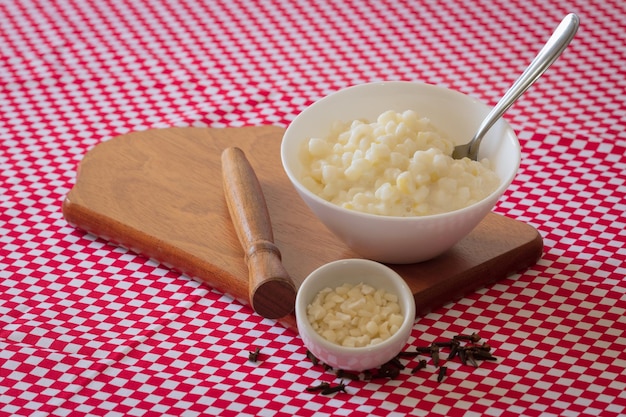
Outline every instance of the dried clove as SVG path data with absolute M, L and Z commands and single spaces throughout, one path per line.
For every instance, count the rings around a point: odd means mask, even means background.
M 393 358 L 387 363 L 391 366 L 394 366 L 401 370 L 405 369 L 405 367 L 400 361 L 398 357 L 397 356 Z
M 440 352 L 439 347 L 435 346 L 431 346 L 431 356 L 433 360 L 433 363 L 435 367 L 438 367 L 439 365 L 440 360 L 439 353 Z
M 386 364 L 382 366 L 373 374 L 372 375 L 372 379 L 377 378 L 385 378 L 394 379 L 398 377 L 400 373 L 400 369 L 394 366 L 389 364 Z
M 324 395 L 328 395 L 339 392 L 343 392 L 346 393 L 345 386 L 345 385 L 342 380 L 338 385 L 334 386 L 330 386 L 323 389 L 322 388 L 321 394 Z
M 451 344 L 451 349 L 449 354 L 447 358 L 447 360 L 452 360 L 457 355 L 460 345 L 461 344 L 457 341 L 455 341 L 453 340 Z
M 249 361 L 253 362 L 257 362 L 259 354 L 260 354 L 260 349 L 258 346 L 253 352 L 249 352 L 249 356 L 248 357 Z
M 482 351 L 489 352 L 491 351 L 491 346 L 487 343 L 485 342 L 481 345 L 476 346 L 476 348 Z
M 454 341 L 455 340 L 463 340 L 468 341 L 474 343 L 479 343 L 477 342 L 481 340 L 481 337 L 476 333 L 472 333 L 471 335 L 463 334 L 461 334 L 453 336 Z
M 360 381 L 359 374 L 351 372 L 346 371 L 339 369 L 335 373 L 338 378 L 342 379 L 344 378 L 349 379 L 355 381 Z
M 474 357 L 474 351 L 471 349 L 465 349 L 466 353 L 466 361 L 475 367 L 478 367 L 478 365 Z
M 465 365 L 467 365 L 467 359 L 466 348 L 462 347 L 463 348 L 459 348 L 458 353 L 459 359 L 460 359 L 462 364 Z
M 478 347 L 473 347 L 475 348 L 470 349 L 470 351 L 475 359 L 484 360 L 494 361 L 498 359 L 494 356 L 488 351 L 482 349 Z
M 308 350 L 307 349 L 306 354 L 307 358 L 314 364 L 312 365 L 318 365 L 319 363 L 319 359 L 313 355 L 313 353 Z
M 427 361 L 424 359 L 423 359 L 419 361 L 417 366 L 416 366 L 412 369 L 412 373 L 415 373 L 422 369 L 424 369 L 427 365 Z
M 327 382 L 323 382 L 318 385 L 310 386 L 306 388 L 306 391 L 310 392 L 321 391 L 330 387 L 330 384 Z
M 416 352 L 426 354 L 431 353 L 432 347 L 430 346 L 419 346 L 415 348 Z
M 447 367 L 445 366 L 443 366 L 439 368 L 439 370 L 437 380 L 438 382 L 442 382 L 447 372 Z
M 454 340 L 446 341 L 436 341 L 432 343 L 431 347 L 434 346 L 436 346 L 440 348 L 450 348 L 454 345 L 459 343 L 458 341 L 453 339 Z

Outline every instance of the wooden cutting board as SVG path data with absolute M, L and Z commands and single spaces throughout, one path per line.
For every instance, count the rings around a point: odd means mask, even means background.
M 228 212 L 222 186 L 220 155 L 226 147 L 237 146 L 244 151 L 260 182 L 266 201 L 274 232 L 274 240 L 281 252 L 284 266 L 298 286 L 311 271 L 327 262 L 357 256 L 323 226 L 302 202 L 283 171 L 280 159 L 280 143 L 284 129 L 273 126 L 219 129 L 199 128 L 171 128 L 142 131 L 123 135 L 101 143 L 87 153 L 79 166 L 76 182 L 63 203 L 63 213 L 67 221 L 76 227 L 164 264 L 233 297 L 243 303 L 248 303 L 248 273 L 243 253 Z M 491 212 L 474 231 L 448 252 L 433 260 L 417 264 L 389 265 L 405 278 L 415 297 L 418 315 L 422 315 L 437 307 L 534 264 L 542 255 L 543 243 L 538 232 L 529 225 Z M 289 327 L 294 327 L 294 318 L 290 315 L 281 321 Z

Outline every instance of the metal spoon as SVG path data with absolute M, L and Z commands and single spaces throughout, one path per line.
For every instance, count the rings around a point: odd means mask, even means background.
M 572 13 L 567 15 L 558 26 L 550 38 L 538 54 L 526 69 L 514 83 L 482 122 L 474 136 L 468 144 L 455 146 L 452 156 L 455 159 L 461 159 L 467 157 L 473 160 L 477 160 L 477 155 L 480 143 L 482 139 L 487 132 L 496 122 L 511 106 L 557 59 L 567 47 L 577 31 L 579 24 L 579 19 L 577 15 Z

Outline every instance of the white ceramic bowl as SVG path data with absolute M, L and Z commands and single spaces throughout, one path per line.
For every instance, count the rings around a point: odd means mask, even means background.
M 297 116 L 287 128 L 281 143 L 281 156 L 284 170 L 300 196 L 325 226 L 360 256 L 381 262 L 404 264 L 425 261 L 437 256 L 448 250 L 475 228 L 491 210 L 515 177 L 520 164 L 520 145 L 514 131 L 503 118 L 493 126 L 482 141 L 479 152 L 479 158 L 488 158 L 501 180 L 500 186 L 487 198 L 468 207 L 443 214 L 409 217 L 397 217 L 368 214 L 342 208 L 325 200 L 311 192 L 301 184 L 302 167 L 298 155 L 304 142 L 313 136 L 326 137 L 335 121 L 350 122 L 359 118 L 374 121 L 383 111 L 392 110 L 399 112 L 410 110 L 430 119 L 434 126 L 456 144 L 462 144 L 469 141 L 491 108 L 475 99 L 456 91 L 437 86 L 414 82 L 379 82 L 353 86 L 334 93 L 314 103 Z
M 331 262 L 320 267 L 314 271 L 304 280 L 297 293 L 295 307 L 295 312 L 298 331 L 307 349 L 322 362 L 336 369 L 355 371 L 360 371 L 377 368 L 387 362 L 399 353 L 405 346 L 410 336 L 415 318 L 416 311 L 414 297 L 410 289 L 402 277 L 389 267 L 374 261 L 363 259 L 347 259 Z M 360 283 L 368 284 L 377 289 L 381 288 L 398 296 L 401 310 L 404 319 L 400 329 L 389 338 L 378 344 L 367 347 L 344 347 L 325 339 L 314 330 L 308 320 L 306 312 L 307 307 L 321 290 L 328 287 L 335 288 L 345 283 L 356 285 Z

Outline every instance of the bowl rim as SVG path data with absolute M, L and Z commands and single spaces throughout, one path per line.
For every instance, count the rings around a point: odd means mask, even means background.
M 333 261 L 324 264 L 315 269 L 304 279 L 297 292 L 294 312 L 298 326 L 298 332 L 302 331 L 299 325 L 301 323 L 305 324 L 307 333 L 309 338 L 313 339 L 315 343 L 327 350 L 340 351 L 348 353 L 361 354 L 384 349 L 388 346 L 399 342 L 398 338 L 402 336 L 403 330 L 412 329 L 415 321 L 416 313 L 416 308 L 413 294 L 407 283 L 396 271 L 380 262 L 363 258 L 347 258 Z M 400 303 L 401 301 L 404 307 L 402 312 L 403 320 L 402 324 L 397 331 L 388 338 L 377 344 L 359 347 L 351 347 L 339 345 L 328 340 L 314 330 L 309 321 L 306 312 L 307 304 L 302 295 L 315 277 L 326 269 L 333 269 L 336 265 L 350 263 L 354 264 L 359 263 L 368 267 L 384 272 L 385 277 L 391 281 L 403 291 L 397 295 Z M 337 286 L 341 285 L 340 281 Z M 316 293 L 311 296 L 315 297 Z
M 280 150 L 283 169 L 298 192 L 304 194 L 309 198 L 327 208 L 340 211 L 366 220 L 381 219 L 391 222 L 402 222 L 411 221 L 415 222 L 438 219 L 444 219 L 448 217 L 454 217 L 464 212 L 472 211 L 478 206 L 494 199 L 498 200 L 508 188 L 515 178 L 521 163 L 521 148 L 518 137 L 510 124 L 503 117 L 496 123 L 501 123 L 505 131 L 510 134 L 516 145 L 515 166 L 508 178 L 502 178 L 498 187 L 484 198 L 465 207 L 446 212 L 428 215 L 398 216 L 375 214 L 345 208 L 324 199 L 305 187 L 292 170 L 287 158 L 286 139 L 292 132 L 299 118 L 312 109 L 324 105 L 327 101 L 332 100 L 334 96 L 358 89 L 375 88 L 386 86 L 411 86 L 442 91 L 452 95 L 456 95 L 477 105 L 490 109 L 488 105 L 474 97 L 446 87 L 417 81 L 377 81 L 353 85 L 337 90 L 321 98 L 301 111 L 291 122 L 286 129 L 282 137 Z

